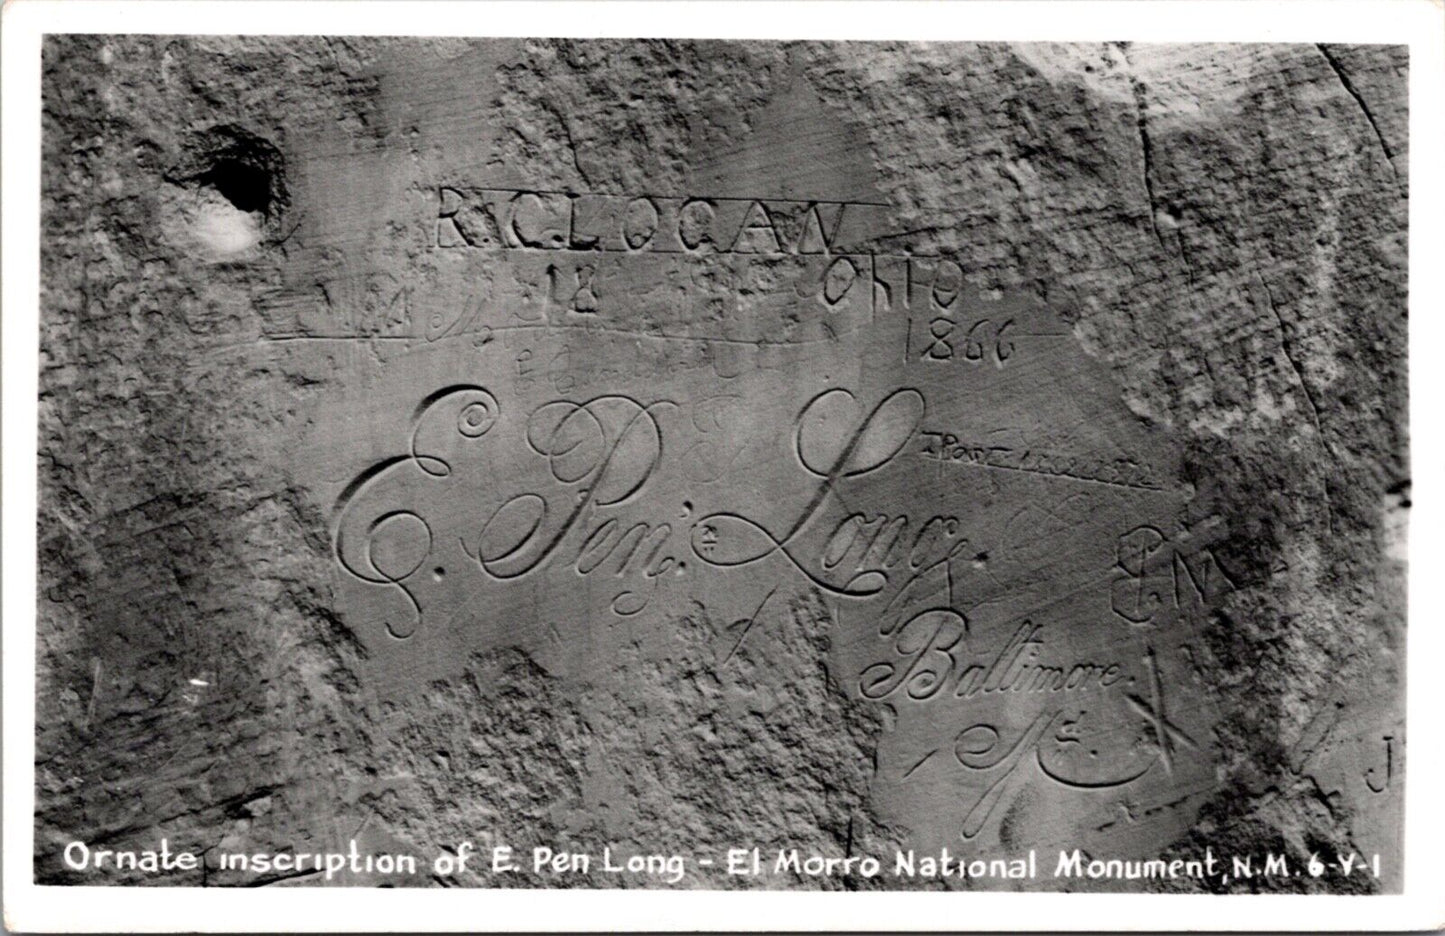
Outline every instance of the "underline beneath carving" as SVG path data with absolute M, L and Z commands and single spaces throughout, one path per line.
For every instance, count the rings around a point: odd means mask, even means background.
M 668 341 L 686 341 L 746 345 L 757 347 L 794 347 L 831 342 L 855 335 L 856 329 L 835 333 L 826 337 L 782 341 L 767 339 L 730 338 L 721 336 L 699 336 L 658 334 L 586 324 L 525 323 L 509 325 L 488 326 L 488 332 L 531 331 L 569 331 Z M 413 335 L 262 335 L 257 341 L 264 343 L 314 342 L 414 341 L 429 344 L 436 344 L 449 339 L 474 338 L 476 333 L 468 332 L 455 335 L 444 335 L 434 339 Z
M 660 256 L 681 256 L 702 259 L 732 257 L 768 259 L 808 259 L 831 260 L 842 258 L 897 260 L 947 261 L 952 259 L 943 254 L 887 253 L 865 249 L 819 252 L 759 251 L 666 249 L 649 247 L 639 249 L 559 246 L 551 247 L 529 245 L 489 244 L 476 245 L 466 243 L 447 246 L 433 246 L 430 251 L 461 251 L 507 253 L 565 254 L 644 257 L 651 255 Z M 895 235 L 878 235 L 880 239 Z

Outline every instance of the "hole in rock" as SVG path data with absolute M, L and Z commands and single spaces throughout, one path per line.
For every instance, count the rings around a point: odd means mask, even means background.
M 280 232 L 280 220 L 289 204 L 283 156 L 271 142 L 240 127 L 225 125 L 195 133 L 188 138 L 178 161 L 163 176 L 173 187 L 166 190 L 170 210 L 168 231 L 207 260 L 229 261 L 244 258 Z
M 265 168 L 235 159 L 227 158 L 218 161 L 213 167 L 198 178 L 199 183 L 212 187 L 236 209 L 244 213 L 255 213 L 270 214 L 272 206 L 272 181 L 270 173 Z

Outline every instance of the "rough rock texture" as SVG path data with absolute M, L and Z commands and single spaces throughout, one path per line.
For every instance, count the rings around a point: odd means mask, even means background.
M 1406 418 L 1407 53 L 1394 47 L 869 44 L 63 37 L 47 40 L 44 64 L 36 880 L 49 883 L 249 884 L 321 878 L 221 870 L 221 853 L 346 849 L 437 855 L 459 843 L 710 855 L 680 886 L 1398 891 L 1404 774 L 1405 523 L 1410 489 Z M 1005 858 L 1077 847 L 1096 857 L 1231 855 L 1380 855 L 1381 874 L 1133 882 L 724 875 L 720 856 L 734 846 L 892 859 L 894 848 Z M 150 849 L 162 839 L 208 856 L 192 875 L 73 872 L 59 860 L 64 844 Z M 672 887 L 648 875 L 533 875 L 347 875 L 332 884 Z

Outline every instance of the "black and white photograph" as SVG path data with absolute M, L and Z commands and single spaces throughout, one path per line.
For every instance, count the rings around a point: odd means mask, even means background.
M 1438 237 L 1439 147 L 1439 35 L 1406 36 L 1397 24 L 1443 22 L 1438 4 L 1380 2 L 1377 32 L 1335 24 L 1229 41 L 1140 39 L 1129 18 L 1063 38 L 969 38 L 970 3 L 899 4 L 901 38 L 888 33 L 888 4 L 729 4 L 760 36 L 647 23 L 686 4 L 643 4 L 631 33 L 592 35 L 611 3 L 526 4 L 530 32 L 488 31 L 485 4 L 432 4 L 425 19 L 364 22 L 367 4 L 310 4 L 304 28 L 270 9 L 250 27 L 202 26 L 191 4 L 133 4 L 151 17 L 111 29 L 53 16 L 28 39 L 29 91 L 7 94 L 5 159 L 31 159 L 33 178 L 6 177 L 6 254 L 30 250 L 29 285 L 5 292 L 5 633 L 6 721 L 6 890 L 28 895 L 16 930 L 85 928 L 83 902 L 230 892 L 226 914 L 134 909 L 124 928 L 254 929 L 270 902 L 308 892 L 349 914 L 454 888 L 514 909 L 466 928 L 551 928 L 584 890 L 697 903 L 659 928 L 971 928 L 970 902 L 887 923 L 860 901 L 945 892 L 989 902 L 994 929 L 1050 895 L 1193 895 L 1192 908 L 1275 894 L 1351 899 L 1246 926 L 1340 925 L 1441 902 L 1434 866 L 1405 848 L 1435 835 L 1439 714 L 1416 701 L 1439 664 L 1419 649 L 1436 623 L 1413 589 L 1434 575 L 1412 500 L 1429 427 L 1436 351 L 1410 332 L 1438 310 L 1440 272 L 1421 253 L 1424 220 Z M 758 894 L 810 894 L 823 917 L 768 921 L 754 915 Z M 1114 927 L 1075 896 L 1054 906 L 1053 929 Z M 1091 4 L 1004 4 L 1013 24 Z M 372 929 L 370 916 L 291 921 L 292 928 Z M 567 927 L 645 929 L 600 909 Z M 1205 919 L 1165 912 L 1149 928 L 1190 928 Z M 766 32 L 772 8 L 805 24 Z M 858 24 L 835 39 L 829 15 Z

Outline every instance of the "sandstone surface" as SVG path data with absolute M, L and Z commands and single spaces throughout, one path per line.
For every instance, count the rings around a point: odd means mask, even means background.
M 1381 872 L 1240 882 L 746 877 L 699 867 L 677 886 L 638 876 L 349 875 L 331 883 L 377 885 L 1398 891 L 1404 778 L 1405 524 L 1411 495 L 1406 418 L 1407 54 L 1387 46 L 869 43 L 51 36 L 44 55 L 36 880 L 46 883 L 318 884 L 318 874 L 249 876 L 219 867 L 221 853 L 362 849 L 433 856 L 460 843 L 720 855 L 735 845 L 835 856 L 917 854 L 1170 856 L 1380 854 Z M 162 838 L 207 857 L 186 875 L 80 874 L 59 860 L 66 842 L 149 849 Z

